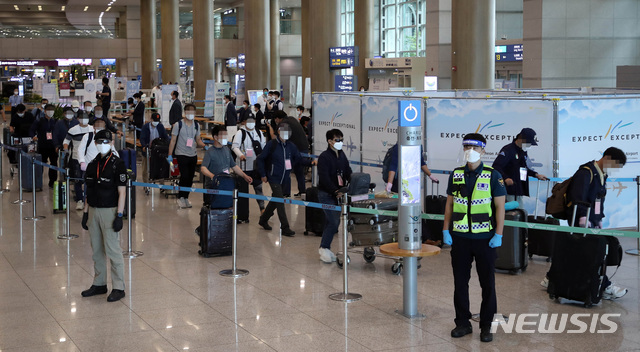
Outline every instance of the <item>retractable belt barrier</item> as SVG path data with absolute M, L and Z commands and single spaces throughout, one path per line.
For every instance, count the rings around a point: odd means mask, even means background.
M 556 225 L 521 222 L 505 220 L 505 226 L 569 233 L 574 233 L 633 238 L 640 238 L 640 232 L 634 231 L 625 231 L 605 229 L 582 228 L 576 227 Z M 289 204 L 328 210 L 333 211 L 342 211 L 340 206 L 327 204 L 310 202 L 285 198 L 263 196 L 246 193 L 238 193 L 238 197 L 260 200 L 271 201 L 279 203 Z M 132 182 L 132 186 L 136 186 L 168 190 L 217 195 L 233 196 L 233 191 L 229 191 L 197 188 L 190 188 L 177 186 L 161 185 L 152 183 Z M 397 217 L 398 211 L 380 210 L 363 208 L 349 207 L 350 213 L 356 213 Z M 427 220 L 444 220 L 444 215 L 440 214 L 429 214 L 423 213 L 421 217 Z M 35 163 L 44 167 L 50 168 L 60 172 L 66 174 L 66 170 L 34 159 Z M 632 178 L 610 178 L 611 182 L 635 182 L 636 180 Z M 0 148 L 4 148 L 15 151 L 19 151 L 22 154 L 27 154 L 17 148 L 0 143 Z M 307 154 L 301 154 L 306 157 L 316 157 L 315 155 Z M 351 162 L 363 165 L 363 163 L 355 162 Z

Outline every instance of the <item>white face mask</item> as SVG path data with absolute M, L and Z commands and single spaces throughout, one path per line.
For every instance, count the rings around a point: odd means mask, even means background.
M 98 118 L 102 117 L 103 115 L 102 111 L 95 111 L 94 114 L 95 117 Z
M 334 148 L 337 150 L 341 150 L 343 146 L 343 142 L 335 142 L 334 144 Z
M 83 109 L 88 113 L 92 111 L 93 110 L 92 106 L 88 106 Z
M 74 107 L 71 109 L 75 112 L 77 112 L 79 109 L 80 108 Z
M 218 140 L 220 144 L 224 146 L 228 144 L 228 141 L 225 135 L 224 137 Z
M 56 111 L 52 111 L 50 110 L 45 112 L 48 117 L 53 117 L 55 112 Z
M 248 107 L 247 105 L 243 105 L 243 107 L 245 110 L 249 108 Z
M 281 139 L 285 141 L 289 139 L 289 132 L 287 131 L 281 131 L 279 134 Z
M 187 113 L 186 116 L 187 119 L 191 121 L 192 119 L 193 121 L 195 117 L 195 113 Z
M 103 130 L 105 129 L 101 127 L 99 128 L 95 127 L 97 128 L 94 128 L 96 133 L 102 130 Z
M 468 149 L 470 150 L 465 150 L 464 155 L 465 153 L 465 160 L 470 163 L 474 163 L 480 160 L 481 156 L 482 155 L 478 152 L 472 149 Z
M 80 124 L 84 126 L 88 125 L 89 121 L 89 119 L 85 118 L 81 119 L 80 120 Z
M 255 127 L 255 122 L 249 123 L 249 121 L 246 125 L 247 129 L 249 130 L 253 130 Z
M 74 115 L 75 114 L 65 114 L 65 118 L 69 120 L 73 119 Z
M 111 145 L 109 144 L 97 144 L 97 148 L 100 153 L 100 154 L 105 155 L 111 151 Z
M 14 91 L 14 95 L 18 95 L 20 93 L 18 91 Z
M 41 104 L 42 109 L 44 109 L 46 106 L 46 104 Z
M 16 114 L 20 117 L 23 117 L 24 115 L 24 113 L 18 113 Z
M 159 121 L 153 121 L 151 122 L 152 126 L 157 127 L 159 123 Z
M 522 146 L 522 150 L 526 152 L 529 150 L 530 150 L 531 146 L 531 144 L 525 143 L 523 143 Z

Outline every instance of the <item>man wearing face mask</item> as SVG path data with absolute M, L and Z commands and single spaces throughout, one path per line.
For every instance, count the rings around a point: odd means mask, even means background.
M 237 131 L 237 125 L 238 113 L 234 104 L 233 103 L 230 95 L 224 95 L 225 111 L 224 122 L 228 131 L 231 135 L 235 135 Z
M 91 133 L 93 136 L 94 128 L 88 124 L 90 120 L 88 113 L 85 111 L 79 114 L 79 118 L 74 126 L 70 128 L 63 142 L 63 148 L 66 153 L 71 153 L 69 163 L 70 172 L 73 178 L 84 179 L 84 171 L 81 167 L 79 158 L 82 141 L 86 134 Z M 76 180 L 74 183 L 75 191 L 76 210 L 84 210 L 84 192 L 83 190 L 84 182 L 80 180 Z M 86 148 L 86 143 L 93 143 L 93 137 L 89 142 L 88 137 L 85 143 L 85 150 Z M 82 155 L 84 156 L 84 151 Z
M 124 135 L 122 131 L 118 130 L 116 126 L 112 122 L 112 121 L 103 114 L 103 109 L 101 105 L 97 105 L 93 110 L 93 112 L 90 116 L 90 124 L 92 124 L 93 119 L 101 119 L 105 124 L 105 128 L 113 133 L 116 133 L 119 137 Z M 85 104 L 85 109 L 92 104 L 88 100 Z
M 75 118 L 75 114 L 69 107 L 63 108 L 63 119 L 57 120 L 54 130 L 54 144 L 58 152 L 63 145 L 64 141 L 67 136 L 69 130 L 74 126 L 78 125 L 78 119 Z M 45 109 L 45 114 L 49 115 L 53 118 L 55 111 L 55 107 L 49 103 Z
M 261 105 L 260 106 L 259 108 L 264 115 L 265 111 L 268 101 L 269 103 L 269 98 L 268 93 L 269 95 L 269 90 L 268 88 L 264 88 L 263 90 L 263 94 L 258 96 L 257 99 L 257 104 Z
M 37 151 L 42 157 L 42 162 L 51 164 L 52 165 L 57 165 L 58 157 L 54 143 L 53 138 L 56 121 L 52 116 L 45 114 L 45 118 L 35 121 L 31 127 L 30 131 L 30 135 L 34 141 L 37 141 Z M 49 168 L 49 188 L 53 188 L 54 183 L 57 179 L 57 171 L 53 169 Z
M 101 130 L 95 134 L 95 146 L 100 154 L 87 167 L 85 178 L 85 182 L 87 186 L 87 200 L 82 219 L 82 228 L 89 231 L 93 253 L 94 267 L 94 279 L 90 288 L 82 292 L 83 298 L 107 293 L 107 257 L 110 261 L 111 269 L 112 291 L 107 298 L 107 302 L 115 302 L 125 297 L 124 274 L 124 259 L 123 259 L 119 233 L 123 226 L 123 213 L 125 205 L 127 177 L 127 171 L 123 162 L 112 150 L 113 137 L 111 132 L 107 130 Z
M 256 120 L 252 115 L 248 117 L 245 125 L 236 134 L 232 139 L 232 150 L 239 161 L 242 170 L 253 178 L 252 184 L 256 195 L 262 195 L 262 183 L 255 167 L 255 163 L 258 155 L 260 155 L 266 144 L 266 140 L 260 131 L 256 129 Z M 238 223 L 249 222 L 249 198 L 240 198 L 238 201 Z M 239 181 L 239 192 L 249 193 L 249 183 Z M 265 206 L 263 200 L 257 200 L 261 213 L 264 212 Z
M 496 170 L 504 177 L 504 181 L 506 185 L 507 195 L 506 201 L 516 201 L 520 204 L 520 208 L 523 208 L 523 196 L 529 196 L 529 177 L 534 177 L 540 180 L 549 180 L 546 176 L 538 173 L 531 168 L 531 162 L 528 156 L 528 150 L 533 146 L 537 146 L 535 130 L 528 128 L 523 128 L 513 141 L 513 142 L 503 147 L 500 151 L 492 166 Z
M 344 142 L 343 134 L 338 128 L 327 131 L 326 136 L 328 147 L 318 158 L 318 198 L 319 202 L 325 204 L 338 205 L 338 199 L 344 196 L 339 191 L 342 187 L 346 186 L 350 179 L 352 172 L 346 155 L 342 150 Z M 324 210 L 326 221 L 319 250 L 320 260 L 326 263 L 330 263 L 336 260 L 336 256 L 330 249 L 331 244 L 334 236 L 337 233 L 340 222 L 340 212 Z
M 10 103 L 12 109 L 12 113 L 13 113 L 15 109 L 19 104 L 23 104 L 23 100 L 22 96 L 19 95 L 19 90 L 16 88 L 13 93 L 13 95 L 9 97 L 9 105 Z
M 151 122 L 145 124 L 142 128 L 140 134 L 140 140 L 142 148 L 143 156 L 150 152 L 150 148 L 152 143 L 155 139 L 160 138 L 168 142 L 171 139 L 167 133 L 164 126 L 160 121 L 161 117 L 159 113 L 154 112 L 151 116 Z M 147 165 L 147 159 L 145 156 L 142 161 L 143 165 L 143 170 L 148 170 L 149 165 Z M 148 182 L 149 173 L 144 171 L 143 176 L 143 181 Z
M 255 116 L 251 107 L 249 100 L 244 100 L 243 103 L 242 107 L 238 110 L 238 114 L 239 118 L 238 123 L 241 124 L 245 122 L 249 117 L 255 118 Z
M 182 105 L 179 99 L 179 94 L 176 90 L 171 93 L 171 105 L 169 113 L 169 121 L 170 125 L 172 125 L 181 120 L 182 120 L 182 115 L 183 111 L 182 109 Z
M 16 113 L 12 116 L 10 124 L 10 130 L 12 134 L 16 137 L 23 138 L 30 137 L 30 129 L 33 124 L 35 120 L 34 116 L 30 112 L 26 111 L 26 107 L 22 104 L 18 104 L 14 109 Z
M 136 128 L 140 129 L 143 127 L 144 121 L 145 105 L 142 100 L 142 96 L 140 93 L 136 93 L 133 95 L 134 101 L 134 108 L 132 114 L 132 123 Z
M 258 130 L 262 130 L 266 128 L 264 121 L 264 115 L 262 111 L 261 112 L 261 108 L 260 104 L 256 103 L 251 108 L 251 110 L 253 114 L 256 121 L 256 129 Z M 270 136 L 265 135 L 268 141 Z
M 46 99 L 42 99 L 41 101 L 41 105 L 37 107 L 36 107 L 32 110 L 32 114 L 33 114 L 36 120 L 38 120 L 44 118 L 45 118 L 45 108 L 48 103 L 48 100 Z
M 189 188 L 192 186 L 197 164 L 197 147 L 204 148 L 204 144 L 201 139 L 200 134 L 199 125 L 194 121 L 196 112 L 196 106 L 192 104 L 186 104 L 184 108 L 186 119 L 177 122 L 172 128 L 171 139 L 167 161 L 172 164 L 174 156 L 177 160 L 180 174 L 179 186 Z M 189 197 L 189 192 L 179 191 L 177 203 L 180 208 L 191 208 L 192 206 L 188 199 Z
M 102 83 L 103 87 L 102 92 L 96 92 L 96 97 L 101 99 L 102 101 L 102 107 L 104 115 L 104 116 L 108 118 L 109 108 L 110 110 L 111 98 L 111 90 L 109 86 L 109 80 L 106 76 L 102 78 Z
M 97 117 L 92 121 L 89 122 L 93 124 L 93 132 L 86 133 L 79 144 L 78 149 L 78 159 L 82 171 L 86 171 L 87 166 L 99 153 L 94 142 L 95 135 L 100 131 L 105 130 L 106 124 L 104 117 L 98 118 Z M 112 145 L 112 153 L 113 151 L 117 156 L 118 154 Z
M 302 163 L 311 164 L 308 160 L 301 157 L 297 147 L 293 143 L 288 141 L 292 132 L 290 126 L 285 122 L 278 124 L 277 138 L 270 141 L 266 144 L 262 153 L 258 156 L 256 164 L 263 183 L 269 182 L 272 192 L 272 197 L 282 198 L 284 196 L 283 187 L 289 181 L 291 171 L 296 163 Z M 276 209 L 280 222 L 280 227 L 284 236 L 294 237 L 295 232 L 291 230 L 289 224 L 283 203 L 278 203 L 270 201 L 266 207 L 264 213 L 260 216 L 259 225 L 267 230 L 273 229 L 267 222 L 273 215 Z M 266 165 L 272 166 L 268 170 Z
M 76 114 L 77 114 L 80 109 L 80 104 L 78 100 L 73 100 L 71 104 L 72 111 Z
M 475 259 L 478 276 L 482 290 L 482 300 L 480 312 L 480 339 L 483 343 L 492 341 L 491 324 L 497 309 L 494 270 L 497 256 L 495 247 L 501 247 L 505 215 L 505 201 L 506 191 L 502 177 L 496 170 L 483 164 L 480 157 L 485 153 L 486 139 L 481 134 L 471 133 L 462 138 L 466 165 L 455 169 L 449 177 L 443 229 L 443 242 L 452 246 L 451 257 L 454 279 L 454 305 L 456 314 L 455 321 L 456 326 L 451 332 L 451 337 L 458 338 L 472 333 L 468 283 L 471 275 L 472 261 Z

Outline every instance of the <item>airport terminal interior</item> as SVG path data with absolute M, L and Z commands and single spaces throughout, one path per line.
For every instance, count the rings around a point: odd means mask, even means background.
M 0 171 L 0 351 L 586 351 L 640 351 L 640 147 L 640 2 L 633 0 L 0 0 L 0 76 L 3 132 Z M 429 199 L 445 199 L 451 170 L 474 162 L 468 148 L 485 152 L 479 159 L 487 166 L 504 154 L 503 145 L 515 147 L 529 162 L 517 171 L 530 196 L 506 205 L 525 218 L 505 225 L 497 260 L 513 257 L 512 267 L 495 270 L 496 313 L 491 321 L 492 335 L 479 322 L 486 270 L 477 263 L 496 238 L 468 239 L 455 234 L 451 245 L 441 230 L 424 234 L 444 212 L 427 210 Z M 244 203 L 228 202 L 221 210 L 203 200 L 229 198 L 234 189 L 206 179 L 201 168 L 221 143 L 232 143 L 231 131 L 249 128 L 247 119 L 279 141 L 267 145 L 293 145 L 291 133 L 305 131 L 303 157 L 266 158 L 285 173 L 279 183 L 264 183 L 261 197 L 252 186 L 240 191 L 240 199 L 248 196 L 248 221 L 235 221 Z M 588 281 L 603 298 L 594 304 L 553 293 L 564 252 L 535 253 L 531 233 L 535 231 L 576 241 L 617 236 L 623 256 L 619 266 L 605 267 L 612 285 L 604 288 L 601 267 L 594 268 L 595 281 Z M 113 134 L 90 127 L 96 158 L 99 181 L 77 188 L 67 164 L 39 159 L 52 132 L 34 122 L 31 135 L 19 135 L 20 119 L 33 114 L 46 121 L 103 121 Z M 544 218 L 552 188 L 591 160 L 606 160 L 593 166 L 591 180 L 604 188 L 583 218 L 591 228 L 572 230 L 566 222 L 527 222 L 526 214 Z M 324 169 L 310 162 L 325 154 L 345 156 L 354 172 L 369 174 L 362 193 L 351 197 L 346 205 L 321 202 Z M 155 147 L 140 134 L 161 138 L 152 122 L 160 122 L 171 134 L 199 126 L 178 150 L 195 149 L 194 172 L 187 185 L 181 156 L 162 155 L 162 177 L 151 177 Z M 115 266 L 100 274 L 94 270 L 100 257 L 98 226 L 104 228 L 104 244 L 123 252 L 123 295 L 114 298 Z M 117 221 L 99 221 L 95 205 L 77 201 L 79 192 L 100 203 L 92 187 L 108 187 L 135 213 L 123 216 L 112 205 L 104 207 Z M 470 269 L 469 285 L 454 286 L 455 247 L 466 241 L 485 241 Z M 456 310 L 453 291 L 468 291 L 472 333 L 454 337 Z M 99 179 L 111 152 L 100 152 L 102 143 L 111 144 L 133 175 Z M 328 259 L 319 249 L 328 214 L 341 214 Z M 395 159 L 401 192 L 382 179 L 390 148 L 397 143 L 401 151 Z M 266 220 L 256 199 L 282 204 L 290 226 L 282 229 L 278 213 Z M 607 147 L 622 148 L 625 166 L 615 171 Z M 106 277 L 107 292 L 84 294 L 98 276 Z M 472 225 L 474 202 L 453 193 L 465 203 L 462 214 Z M 569 251 L 576 262 L 603 261 L 577 251 Z M 222 211 L 232 214 L 227 223 L 211 224 Z M 334 183 L 342 195 L 347 189 L 339 171 Z M 210 132 L 226 125 L 229 135 L 223 139 Z M 90 207 L 89 230 L 83 229 L 83 210 Z M 62 134 L 80 146 L 83 139 L 69 131 Z M 420 156 L 425 157 L 429 171 L 419 171 Z M 225 246 L 219 253 L 202 253 L 216 245 Z M 249 158 L 255 147 L 252 137 L 244 157 Z M 492 233 L 498 212 L 492 202 Z M 180 122 L 172 123 L 176 101 Z M 610 171 L 605 189 L 604 178 L 593 175 Z M 488 191 L 488 183 L 478 183 L 477 191 Z M 600 224 L 588 216 L 605 214 Z M 608 245 L 605 259 L 618 249 Z M 571 267 L 581 276 L 588 268 Z M 387 211 L 374 204 L 394 204 Z M 112 229 L 121 218 L 119 235 Z M 185 202 L 177 188 L 190 195 Z

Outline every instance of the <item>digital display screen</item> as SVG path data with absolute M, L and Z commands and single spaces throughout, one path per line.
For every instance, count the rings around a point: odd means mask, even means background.
M 510 45 L 495 45 L 495 61 L 507 62 L 522 61 L 523 59 L 523 44 L 514 44 Z
M 401 150 L 401 205 L 412 205 L 420 203 L 420 194 L 421 151 L 421 145 L 416 145 L 414 146 L 400 146 Z

